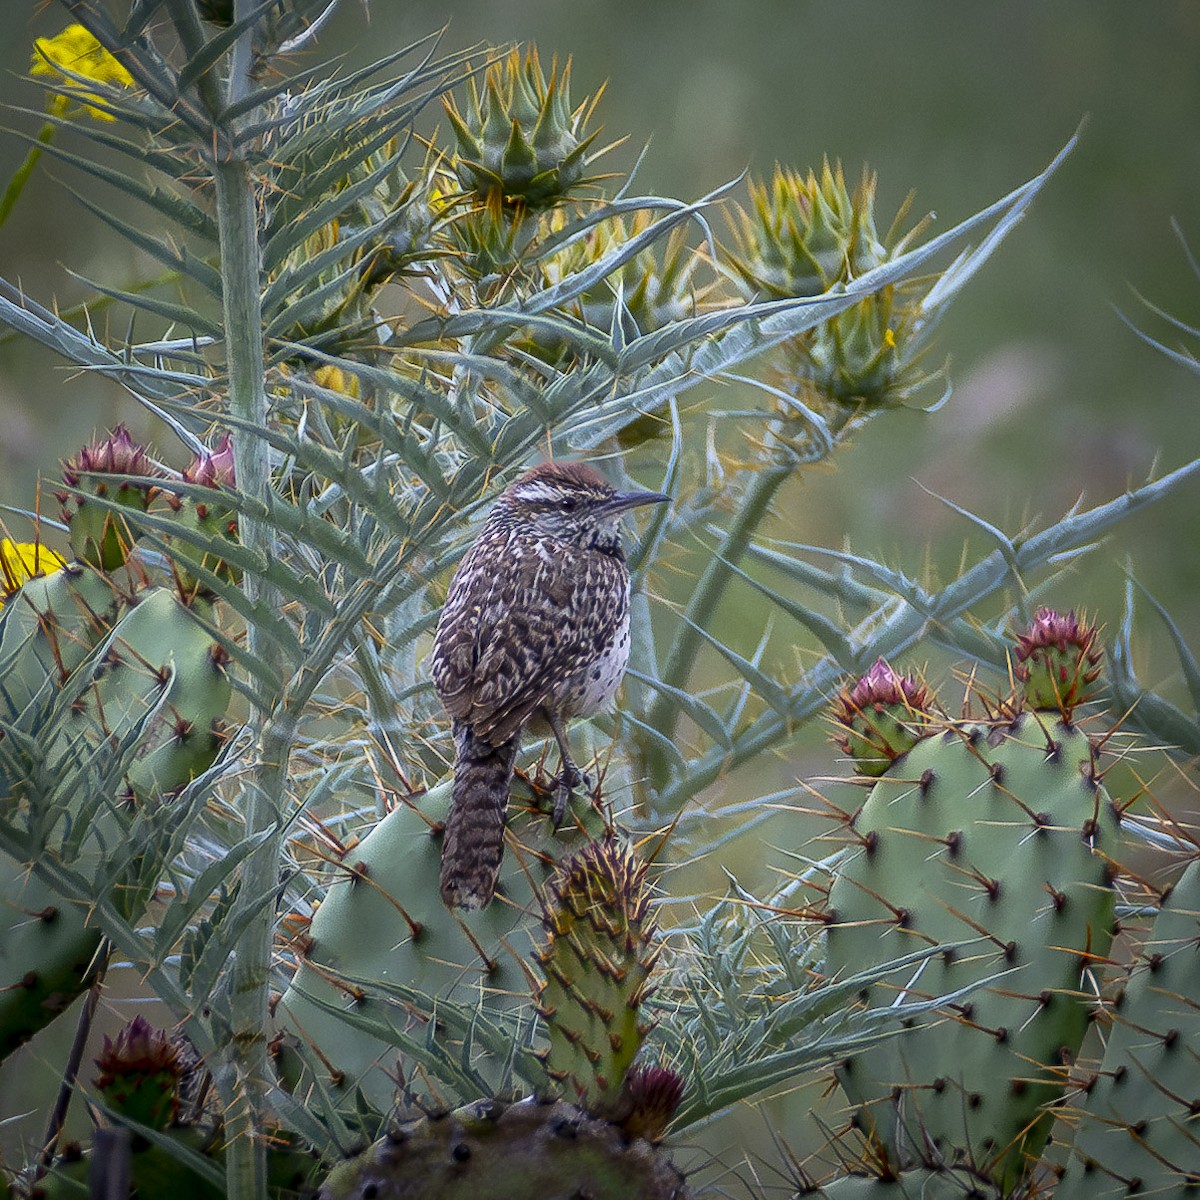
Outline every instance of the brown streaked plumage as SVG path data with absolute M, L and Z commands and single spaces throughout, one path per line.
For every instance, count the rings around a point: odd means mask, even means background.
M 452 581 L 429 658 L 433 682 L 453 722 L 456 754 L 452 802 L 442 850 L 441 894 L 448 907 L 481 908 L 492 899 L 500 866 L 508 793 L 521 736 L 532 723 L 546 721 L 558 744 L 562 761 L 555 794 L 555 818 L 560 820 L 569 792 L 584 779 L 570 756 L 565 727 L 569 718 L 594 714 L 612 701 L 626 667 L 629 651 L 629 578 L 619 532 L 620 515 L 632 507 L 668 500 L 662 493 L 616 491 L 595 470 L 583 464 L 546 463 L 527 472 L 500 495 Z

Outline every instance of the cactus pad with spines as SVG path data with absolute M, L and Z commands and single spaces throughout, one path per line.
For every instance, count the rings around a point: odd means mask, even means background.
M 945 1167 L 920 1167 L 887 1177 L 846 1174 L 826 1183 L 806 1194 L 813 1200 L 1016 1200 L 1013 1196 L 1002 1191 L 999 1187 L 968 1169 Z
M 338 1018 L 339 1008 L 393 1025 L 407 1036 L 421 1036 L 437 997 L 472 1005 L 485 995 L 489 1008 L 513 1007 L 529 994 L 524 956 L 529 951 L 537 919 L 534 889 L 542 885 L 558 860 L 586 835 L 569 825 L 553 833 L 547 815 L 514 797 L 509 803 L 507 847 L 496 898 L 485 910 L 466 912 L 446 909 L 439 892 L 441 835 L 451 799 L 448 784 L 389 812 L 364 839 L 343 855 L 325 896 L 304 932 L 293 938 L 287 950 L 300 966 L 276 1008 L 277 1029 L 313 1051 L 304 1056 L 338 1095 L 351 1096 L 356 1086 L 378 1110 L 386 1112 L 394 1101 L 396 1048 Z M 362 980 L 416 989 L 428 1008 L 391 999 Z M 579 805 L 576 814 L 584 825 L 599 826 L 596 809 Z M 287 1054 L 284 1075 L 291 1075 L 292 1056 Z M 304 1087 L 301 1079 L 293 1076 L 288 1083 Z
M 1112 1023 L 1102 1064 L 1082 1095 L 1076 1096 L 1062 1116 L 1076 1127 L 1071 1158 L 1056 1192 L 1056 1200 L 1122 1200 L 1134 1194 L 1165 1200 L 1193 1200 L 1200 1191 L 1200 860 L 1193 861 L 1167 897 L 1132 968 L 1123 996 L 1109 1007 Z
M 662 1152 L 640 1138 L 630 1138 L 622 1129 L 562 1101 L 547 1103 L 524 1101 L 507 1107 L 489 1102 L 399 1125 L 362 1155 L 333 1169 L 321 1192 L 321 1200 L 478 1200 L 485 1196 L 490 1200 L 580 1200 L 689 1200 L 692 1194 L 681 1174 Z
M 620 1104 L 625 1077 L 648 1029 L 639 1011 L 648 993 L 650 975 L 658 954 L 644 863 L 638 861 L 629 847 L 610 837 L 588 844 L 564 863 L 548 884 L 543 901 L 543 924 L 547 939 L 535 957 L 546 977 L 538 997 L 538 1009 L 550 1036 L 544 1064 L 552 1083 L 590 1112 L 612 1117 Z
M 6 605 L 0 625 L 0 658 L 6 665 L 0 706 L 8 733 L 0 742 L 0 772 L 7 796 L 22 805 L 6 815 L 26 820 L 32 854 L 59 857 L 96 878 L 109 871 L 111 851 L 125 836 L 115 807 L 127 797 L 159 801 L 211 764 L 221 744 L 220 722 L 232 690 L 215 643 L 190 612 L 169 589 L 151 589 L 133 598 L 117 591 L 108 579 L 89 569 L 69 569 L 30 582 Z M 101 939 L 83 904 L 58 896 L 24 864 L 3 855 L 0 918 L 0 1042 L 7 1054 L 65 1008 L 89 984 Z M 158 870 L 152 861 L 131 860 L 113 897 L 130 918 L 142 910 Z M 107 772 L 113 786 L 96 808 L 84 809 L 83 803 Z
M 865 998 L 877 1005 L 945 995 L 998 976 L 935 1016 L 919 1017 L 909 1031 L 853 1056 L 838 1073 L 864 1127 L 898 1166 L 937 1160 L 990 1169 L 1006 1184 L 1019 1179 L 1029 1154 L 1037 1157 L 1049 1129 L 1042 1108 L 1060 1094 L 1063 1066 L 1077 1050 L 1089 1020 L 1085 971 L 1108 952 L 1113 926 L 1110 858 L 1118 839 L 1118 817 L 1100 781 L 1095 749 L 1083 732 L 1045 713 L 1027 713 L 1010 720 L 949 722 L 919 743 L 875 783 L 849 829 L 859 848 L 841 865 L 831 891 L 827 967 L 837 977 L 854 974 L 927 946 L 967 943 L 900 974 Z

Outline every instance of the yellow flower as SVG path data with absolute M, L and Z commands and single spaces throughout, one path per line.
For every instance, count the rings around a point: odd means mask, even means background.
M 83 25 L 73 24 L 52 38 L 36 38 L 31 68 L 32 75 L 47 76 L 73 93 L 70 97 L 64 94 L 54 94 L 49 97 L 48 108 L 54 115 L 67 116 L 73 100 L 83 105 L 83 109 L 94 118 L 111 121 L 115 119 L 110 113 L 88 102 L 103 100 L 98 94 L 87 90 L 66 72 L 104 85 L 128 88 L 134 87 L 134 80 L 126 69 Z
M 5 600 L 11 598 L 28 579 L 55 573 L 65 566 L 65 560 L 59 555 L 40 543 L 16 543 L 7 538 L 0 538 L 0 608 Z
M 357 377 L 332 364 L 326 364 L 315 368 L 312 373 L 313 381 L 323 388 L 341 393 L 354 398 L 359 398 L 359 382 Z

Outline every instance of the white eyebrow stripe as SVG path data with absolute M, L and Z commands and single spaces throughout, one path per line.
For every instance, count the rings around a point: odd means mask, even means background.
M 541 481 L 536 480 L 520 485 L 513 494 L 520 500 L 530 502 L 552 503 L 561 498 L 560 490 Z

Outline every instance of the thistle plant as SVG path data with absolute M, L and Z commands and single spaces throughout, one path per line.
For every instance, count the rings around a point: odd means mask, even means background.
M 119 970 L 162 1004 L 203 1085 L 195 1102 L 118 1111 L 70 1060 L 63 1077 L 137 1134 L 148 1187 L 259 1199 L 323 1185 L 325 1195 L 423 1196 L 564 1194 L 685 1196 L 698 1190 L 672 1156 L 707 1152 L 710 1121 L 834 1067 L 866 1140 L 844 1191 L 890 1176 L 1009 1191 L 1039 1179 L 1046 1101 L 1064 1096 L 1042 1025 L 1023 1010 L 997 1056 L 1028 1054 L 1043 1066 L 1025 1101 L 999 1105 L 1005 1144 L 982 1151 L 977 1120 L 942 1102 L 933 1153 L 909 1153 L 931 1127 L 883 1089 L 945 1023 L 1006 1003 L 1009 931 L 1035 925 L 1028 951 L 1072 1040 L 1088 1017 L 1077 961 L 1087 955 L 1103 992 L 1119 834 L 1181 847 L 1186 831 L 1129 813 L 1099 764 L 1126 727 L 1194 752 L 1195 723 L 1136 682 L 1124 638 L 1099 677 L 1101 635 L 1073 616 L 1030 616 L 1062 566 L 1200 472 L 1200 460 L 1019 538 L 987 526 L 997 547 L 934 588 L 900 565 L 770 539 L 770 509 L 786 483 L 904 404 L 938 409 L 920 365 L 944 310 L 1031 207 L 1074 142 L 1031 180 L 943 233 L 876 229 L 873 177 L 849 190 L 839 168 L 792 169 L 687 202 L 593 175 L 597 98 L 571 108 L 567 68 L 545 71 L 532 47 L 466 56 L 423 40 L 365 68 L 327 68 L 316 55 L 331 4 L 310 0 L 255 5 L 146 0 L 120 12 L 99 0 L 65 3 L 106 64 L 51 79 L 43 153 L 109 191 L 84 206 L 159 263 L 181 294 L 105 284 L 100 300 L 134 310 L 139 341 L 72 324 L 51 302 L 0 281 L 0 320 L 75 365 L 119 382 L 160 428 L 155 450 L 118 431 L 61 454 L 69 548 L 34 519 L 0 547 L 0 858 L 11 935 L 0 940 L 0 1034 L 13 1047 Z M 631 546 L 633 667 L 617 711 L 571 733 L 594 789 L 557 830 L 541 746 L 519 753 L 498 898 L 479 914 L 447 910 L 436 892 L 453 738 L 422 665 L 451 574 L 492 494 L 544 457 L 587 457 L 615 483 L 671 493 L 675 503 L 644 518 Z M 788 867 L 793 878 L 761 897 L 731 877 L 726 896 L 673 895 L 674 867 L 719 848 L 707 802 L 719 781 L 753 775 L 840 692 L 832 719 L 872 798 L 843 823 L 847 847 Z M 990 864 L 951 860 L 927 912 L 890 892 L 920 876 L 873 859 L 867 843 L 894 837 L 902 862 L 950 848 L 944 810 L 982 797 L 1018 821 L 973 816 L 990 855 L 1015 859 L 1021 896 L 979 929 L 945 918 L 960 886 L 987 904 Z M 995 683 L 985 713 L 951 720 L 910 662 L 926 644 L 951 651 Z M 769 634 L 719 638 L 712 617 L 723 604 L 752 604 L 800 648 L 803 674 L 773 668 Z M 82 1169 L 49 1140 L 17 1174 L 24 1191 L 67 1194 Z M 668 595 L 661 567 L 703 544 L 709 559 L 683 597 Z M 1046 826 L 1029 792 L 1050 780 L 1068 815 Z M 721 450 L 750 435 L 736 467 Z

